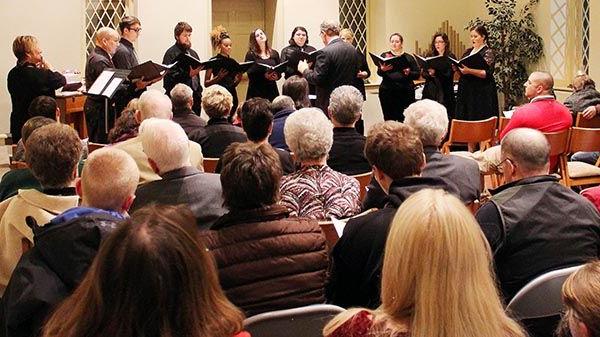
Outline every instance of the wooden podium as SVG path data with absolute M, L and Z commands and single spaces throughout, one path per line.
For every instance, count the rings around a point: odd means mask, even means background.
M 60 119 L 61 123 L 67 124 L 73 127 L 78 133 L 80 138 L 83 139 L 88 137 L 84 110 L 84 105 L 86 100 L 86 96 L 79 92 L 75 93 L 71 93 L 65 94 L 61 93 L 57 93 L 56 100 L 61 113 Z

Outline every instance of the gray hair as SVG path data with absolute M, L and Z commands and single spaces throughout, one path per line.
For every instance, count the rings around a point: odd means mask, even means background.
M 536 175 L 547 172 L 549 165 L 550 145 L 545 135 L 541 132 L 537 130 L 528 128 L 516 128 L 507 133 L 501 141 L 501 151 L 520 166 L 525 174 Z
M 142 122 L 139 128 L 139 136 L 141 140 L 144 153 L 155 162 L 158 168 L 161 173 L 168 172 L 186 166 L 190 166 L 190 158 L 189 141 L 185 132 L 179 124 L 170 120 L 151 118 Z
M 412 127 L 417 131 L 424 146 L 439 146 L 447 131 L 449 120 L 447 114 L 447 109 L 441 104 L 435 101 L 428 99 L 424 99 L 411 104 L 404 111 L 405 120 L 404 123 Z
M 349 126 L 356 122 L 360 118 L 363 102 L 363 97 L 360 91 L 354 87 L 349 85 L 344 85 L 339 87 L 338 87 L 331 93 L 329 106 L 329 110 L 331 117 L 344 126 Z
M 286 120 L 284 131 L 285 139 L 287 144 L 290 149 L 300 161 L 313 160 L 318 160 L 326 156 L 330 151 L 333 141 L 333 127 L 331 123 L 320 109 L 316 108 L 302 108 L 289 116 Z
M 150 89 L 144 92 L 140 97 L 138 102 L 138 106 L 140 113 L 140 121 L 150 118 L 172 119 L 172 105 L 171 101 L 168 96 L 157 90 Z
M 320 30 L 328 36 L 332 36 L 339 35 L 340 31 L 340 24 L 338 20 L 330 19 L 328 19 L 323 21 L 320 25 Z
M 272 102 L 270 107 L 272 112 L 274 113 L 285 109 L 295 109 L 295 106 L 294 102 L 291 97 L 285 95 L 282 95 L 275 97 Z
M 170 90 L 171 101 L 174 109 L 183 109 L 187 107 L 190 103 L 193 98 L 193 92 L 191 88 L 185 84 L 181 83 L 175 85 L 171 91 Z

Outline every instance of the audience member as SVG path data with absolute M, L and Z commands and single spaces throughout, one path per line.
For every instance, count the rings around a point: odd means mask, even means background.
M 333 142 L 333 131 L 332 124 L 318 108 L 303 108 L 290 115 L 286 121 L 284 130 L 286 142 L 301 166 L 299 171 L 283 177 L 280 190 L 281 194 L 281 204 L 288 208 L 294 215 L 316 219 L 345 218 L 356 214 L 360 211 L 359 184 L 356 179 L 335 171 L 327 165 L 327 157 Z
M 273 126 L 271 134 L 269 138 L 269 142 L 273 147 L 290 151 L 285 141 L 284 130 L 285 121 L 289 115 L 296 111 L 293 100 L 288 96 L 281 95 L 276 97 L 271 104 L 271 110 L 274 117 L 273 122 Z
M 566 309 L 563 319 L 566 334 L 557 334 L 561 337 L 595 337 L 600 336 L 600 261 L 595 261 L 586 264 L 568 277 L 562 287 L 562 299 Z
M 144 184 L 138 187 L 132 210 L 136 210 L 151 203 L 176 205 L 183 204 L 188 206 L 196 218 L 196 222 L 199 228 L 207 228 L 217 219 L 225 213 L 223 206 L 222 191 L 219 175 L 201 172 L 190 164 L 189 141 L 182 127 L 173 121 L 153 118 L 142 121 L 139 136 L 144 152 L 147 156 L 149 164 L 156 174 L 160 175 L 162 179 Z
M 138 136 L 139 121 L 136 118 L 136 113 L 135 109 L 125 108 L 115 122 L 115 126 L 110 130 L 108 136 L 108 140 L 109 144 L 115 144 Z
M 3 324 L 0 328 L 6 337 L 26 336 L 32 337 L 39 336 L 44 322 L 51 310 L 72 292 L 83 277 L 97 252 L 101 242 L 125 218 L 126 212 L 135 197 L 134 193 L 139 179 L 139 173 L 133 159 L 123 151 L 112 148 L 104 148 L 93 152 L 86 160 L 81 179 L 77 181 L 77 192 L 82 199 L 81 206 L 69 209 L 42 226 L 33 225 L 35 246 L 23 255 L 16 267 L 4 294 L 0 310 L 4 317 Z
M 365 137 L 357 132 L 355 125 L 361 116 L 363 101 L 363 97 L 360 91 L 353 86 L 346 85 L 335 88 L 331 94 L 328 111 L 333 127 L 333 143 L 326 163 L 334 170 L 349 175 L 354 175 L 371 171 L 371 168 L 364 155 Z
M 212 85 L 204 90 L 202 97 L 202 107 L 209 117 L 206 127 L 199 128 L 189 134 L 189 139 L 196 142 L 201 145 L 203 154 L 206 158 L 220 158 L 229 144 L 236 142 L 245 142 L 247 138 L 244 132 L 241 128 L 231 125 L 227 119 L 232 107 L 232 95 L 223 87 L 219 85 Z
M 522 287 L 534 278 L 550 270 L 584 263 L 590 260 L 598 258 L 600 250 L 600 214 L 589 201 L 559 183 L 557 178 L 549 174 L 549 157 L 550 147 L 546 138 L 541 132 L 532 129 L 518 128 L 508 133 L 501 141 L 501 163 L 506 184 L 493 191 L 490 201 L 482 206 L 476 215 L 494 253 L 494 259 L 498 280 L 504 296 L 508 302 Z
M 29 106 L 28 111 L 29 118 L 28 120 L 34 117 L 44 117 L 58 121 L 60 120 L 60 110 L 54 98 L 47 96 L 38 96 L 33 100 Z M 13 154 L 13 161 L 24 161 L 24 144 L 25 140 L 22 138 L 17 142 L 17 146 Z
M 229 299 L 249 315 L 253 315 L 268 311 L 291 308 L 324 302 L 324 286 L 328 264 L 328 259 L 324 235 L 316 221 L 304 218 L 293 218 L 285 207 L 277 204 L 279 197 L 279 185 L 282 174 L 279 158 L 268 144 L 256 144 L 248 142 L 232 144 L 223 155 L 223 166 L 221 177 L 225 206 L 230 210 L 212 226 L 210 231 L 202 231 L 201 236 L 218 263 L 221 284 Z
M 466 204 L 471 203 L 479 199 L 482 190 L 479 167 L 473 160 L 453 155 L 445 155 L 440 152 L 439 148 L 442 143 L 447 132 L 448 124 L 448 115 L 444 106 L 432 100 L 426 99 L 411 104 L 404 112 L 405 119 L 404 123 L 412 127 L 416 130 L 423 145 L 426 163 L 422 173 L 422 177 L 439 177 L 445 180 L 447 184 L 455 188 L 453 193 Z M 376 208 L 383 208 L 386 196 L 379 185 L 372 181 L 368 188 L 368 192 L 363 204 L 363 209 Z
M 145 120 L 151 118 L 172 119 L 171 103 L 170 98 L 159 91 L 150 89 L 143 93 L 140 97 L 138 104 L 139 109 L 135 113 L 136 120 L 140 123 Z M 155 173 L 149 164 L 147 155 L 143 151 L 141 138 L 137 136 L 114 145 L 115 147 L 123 150 L 129 154 L 135 161 L 140 172 L 140 184 L 161 179 L 159 175 Z M 190 162 L 192 166 L 202 170 L 202 152 L 200 147 L 197 143 L 189 141 Z
M 227 300 L 220 287 L 214 261 L 199 240 L 193 216 L 185 207 L 165 206 L 143 208 L 134 213 L 131 218 L 116 229 L 101 246 L 97 255 L 79 286 L 53 313 L 44 328 L 42 336 L 78 337 L 83 336 L 93 337 L 110 336 L 132 337 L 139 336 L 170 336 L 249 337 L 248 332 L 241 332 L 243 316 L 241 312 Z
M 193 100 L 193 92 L 190 87 L 182 83 L 177 83 L 170 93 L 171 100 L 173 107 L 173 120 L 182 127 L 187 135 L 198 128 L 206 126 L 206 122 L 192 110 Z
M 33 239 L 33 231 L 26 225 L 25 217 L 31 217 L 39 224 L 47 223 L 58 214 L 72 207 L 77 206 L 79 199 L 73 186 L 82 149 L 81 143 L 75 130 L 65 124 L 53 123 L 36 129 L 27 140 L 26 145 L 25 159 L 34 176 L 40 183 L 42 187 L 42 192 L 33 189 L 19 190 L 17 195 L 0 203 L 0 295 L 2 294 L 24 248 L 31 246 Z
M 374 125 L 370 130 L 366 139 L 365 154 L 372 168 L 375 179 L 388 196 L 388 202 L 383 209 L 358 217 L 350 219 L 344 229 L 344 233 L 334 247 L 332 253 L 332 266 L 330 278 L 326 291 L 328 302 L 344 307 L 360 306 L 375 309 L 380 303 L 381 261 L 390 224 L 396 211 L 409 196 L 420 190 L 428 188 L 451 190 L 444 180 L 438 177 L 421 177 L 420 175 L 425 164 L 422 144 L 417 132 L 407 125 L 392 120 Z
M 519 325 L 507 316 L 499 298 L 493 274 L 490 269 L 490 251 L 473 217 L 457 198 L 441 191 L 425 189 L 411 196 L 400 206 L 391 226 L 382 261 L 381 290 L 381 306 L 374 310 L 355 308 L 339 314 L 324 328 L 324 336 L 330 337 L 405 336 L 522 337 L 528 336 Z
M 586 108 L 600 104 L 600 92 L 597 91 L 595 87 L 595 83 L 589 75 L 582 73 L 574 77 L 571 85 L 573 93 L 564 100 L 564 105 L 574 114 L 584 111 Z
M 307 108 L 311 106 L 309 98 L 309 85 L 307 81 L 304 77 L 293 75 L 285 80 L 282 86 L 282 95 L 290 97 L 293 100 L 295 109 L 298 110 L 302 108 Z
M 2 180 L 0 182 L 0 201 L 5 200 L 17 194 L 19 189 L 34 189 L 41 191 L 42 187 L 33 174 L 30 168 L 22 168 L 8 171 L 2 176 Z M 19 143 L 24 144 L 34 130 L 49 124 L 56 123 L 56 121 L 49 118 L 39 116 L 30 118 L 23 126 L 21 133 L 22 137 Z M 23 156 L 22 160 L 24 160 L 24 152 L 25 148 L 23 145 Z M 17 160 L 14 157 L 13 160 Z

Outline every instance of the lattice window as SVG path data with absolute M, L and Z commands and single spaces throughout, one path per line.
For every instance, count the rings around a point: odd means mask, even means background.
M 590 44 L 589 46 L 590 38 L 590 7 L 589 0 L 583 0 L 582 5 L 582 38 L 583 36 L 582 43 L 582 61 L 583 69 L 587 74 L 589 71 L 589 64 Z
M 342 27 L 351 29 L 355 35 L 355 40 L 357 47 L 361 52 L 365 53 L 367 44 L 367 0 L 339 0 L 340 18 L 340 23 Z
M 555 78 L 565 79 L 566 58 L 567 42 L 567 0 L 552 0 L 550 6 L 551 17 L 550 30 L 551 35 L 550 38 L 550 70 Z
M 86 47 L 88 55 L 93 50 L 95 46 L 93 38 L 97 30 L 102 27 L 109 27 L 117 29 L 119 23 L 122 17 L 126 16 L 128 0 L 86 0 L 85 18 L 86 32 Z

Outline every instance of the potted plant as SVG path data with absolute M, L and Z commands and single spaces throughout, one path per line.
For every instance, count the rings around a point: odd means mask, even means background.
M 489 33 L 488 44 L 495 52 L 495 70 L 494 75 L 499 91 L 503 93 L 504 99 L 504 109 L 520 104 L 523 100 L 523 84 L 527 81 L 528 75 L 527 66 L 536 62 L 543 56 L 543 40 L 535 31 L 535 26 L 533 10 L 540 0 L 530 0 L 517 11 L 517 0 L 485 0 L 485 6 L 490 18 L 486 20 L 479 18 L 470 21 L 467 29 L 479 24 L 483 24 Z

